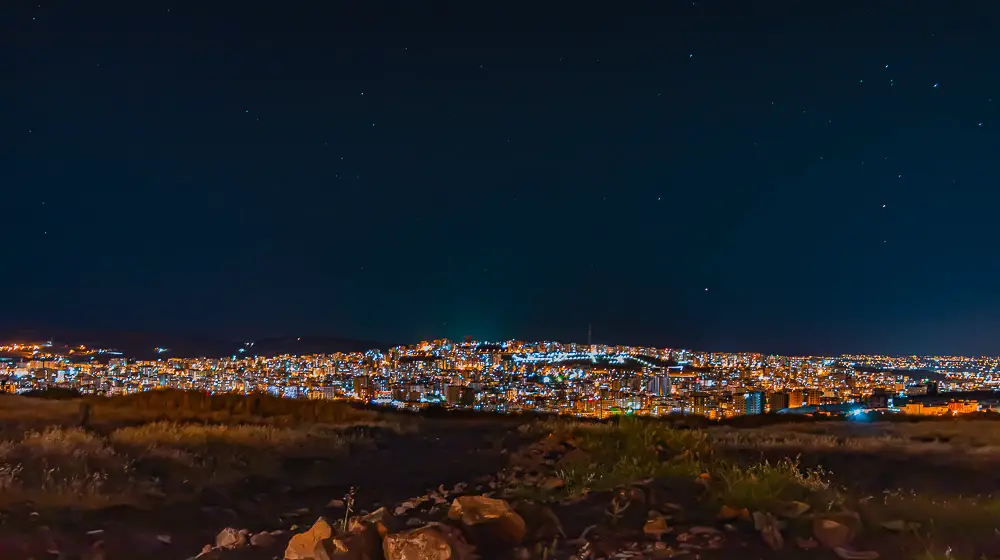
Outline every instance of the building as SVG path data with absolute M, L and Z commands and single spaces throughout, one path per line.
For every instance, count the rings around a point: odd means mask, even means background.
M 750 415 L 759 415 L 765 413 L 765 394 L 760 391 L 751 391 L 744 394 L 745 408 L 745 414 Z
M 353 391 L 356 397 L 366 401 L 374 400 L 375 396 L 375 385 L 371 376 L 360 376 L 353 379 Z
M 768 400 L 768 407 L 770 412 L 776 412 L 790 407 L 790 396 L 788 393 L 780 392 L 770 393 Z
M 703 392 L 692 392 L 689 396 L 689 411 L 693 414 L 709 417 L 711 412 L 710 394 Z
M 947 404 L 948 411 L 954 415 L 971 413 L 979 411 L 979 405 L 978 401 L 952 401 Z
M 902 411 L 905 414 L 921 416 L 942 416 L 950 413 L 949 407 L 945 405 L 927 405 L 918 402 L 916 403 L 908 403 L 903 406 Z
M 866 400 L 869 407 L 874 409 L 887 408 L 891 405 L 891 397 L 888 390 L 883 388 L 875 388 L 873 391 L 871 396 Z
M 469 387 L 460 385 L 450 385 L 446 387 L 445 395 L 446 401 L 449 405 L 456 406 L 471 406 L 475 403 L 476 391 Z
M 651 376 L 647 384 L 647 390 L 649 394 L 658 397 L 665 397 L 670 395 L 672 386 L 670 376 L 665 374 Z

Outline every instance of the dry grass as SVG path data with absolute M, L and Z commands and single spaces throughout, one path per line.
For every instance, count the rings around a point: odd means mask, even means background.
M 188 450 L 205 450 L 219 446 L 239 447 L 280 452 L 304 446 L 311 443 L 342 449 L 345 443 L 334 433 L 313 428 L 301 429 L 283 428 L 265 425 L 225 425 L 181 424 L 170 422 L 158 422 L 120 429 L 110 434 L 109 439 L 114 445 L 136 448 L 167 447 Z
M 714 428 L 709 430 L 713 446 L 732 450 L 785 450 L 789 452 L 830 453 L 844 452 L 912 456 L 935 455 L 952 459 L 984 463 L 1000 462 L 1000 435 L 993 421 L 960 421 L 950 422 L 904 423 L 887 423 L 821 422 L 813 424 L 778 425 L 746 430 L 727 428 Z
M 99 507 L 122 503 L 141 503 L 164 498 L 188 499 L 204 488 L 234 483 L 250 475 L 281 477 L 285 459 L 341 457 L 353 447 L 371 443 L 373 432 L 389 431 L 399 433 L 417 430 L 417 423 L 402 424 L 377 412 L 355 409 L 341 403 L 309 401 L 285 401 L 278 399 L 164 391 L 155 395 L 102 399 L 47 400 L 0 394 L 0 505 L 30 501 L 41 507 Z M 86 417 L 86 428 L 78 427 Z

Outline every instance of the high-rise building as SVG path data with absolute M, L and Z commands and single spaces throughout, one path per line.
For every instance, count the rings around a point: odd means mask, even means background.
M 671 395 L 671 381 L 669 375 L 665 374 L 652 375 L 648 380 L 647 387 L 648 393 L 654 396 L 663 397 Z
M 744 397 L 745 403 L 745 414 L 750 415 L 759 415 L 765 413 L 765 394 L 760 391 L 751 391 L 746 393 Z

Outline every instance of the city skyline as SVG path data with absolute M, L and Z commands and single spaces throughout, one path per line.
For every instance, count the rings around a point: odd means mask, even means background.
M 849 355 L 834 357 L 765 355 L 753 353 L 698 352 L 681 349 L 533 341 L 455 341 L 440 339 L 381 350 L 320 354 L 258 356 L 253 342 L 246 342 L 228 357 L 169 357 L 170 349 L 156 347 L 156 359 L 136 359 L 113 349 L 61 346 L 46 342 L 0 346 L 0 391 L 14 393 L 56 389 L 110 396 L 165 389 L 238 394 L 264 393 L 286 398 L 346 400 L 416 410 L 435 405 L 499 413 L 540 412 L 602 418 L 617 414 L 664 415 L 691 414 L 717 419 L 768 413 L 849 416 L 860 414 L 955 415 L 995 411 L 1000 407 L 1000 357 L 908 356 L 904 357 Z
M 0 281 L 0 329 L 155 332 L 241 339 L 319 334 L 393 343 L 436 338 L 583 340 L 592 324 L 594 341 L 792 355 L 859 353 L 989 355 L 1000 353 L 1000 268 L 993 210 L 999 205 L 1000 76 L 992 72 L 992 6 L 945 10 L 928 0 L 914 3 L 677 1 L 594 7 L 556 2 L 521 10 L 515 5 L 403 6 L 306 3 L 293 8 L 229 2 L 85 3 L 57 0 L 12 6 L 0 42 L 11 55 L 1 131 L 13 147 L 0 153 L 0 182 L 6 186 L 1 222 L 8 254 Z

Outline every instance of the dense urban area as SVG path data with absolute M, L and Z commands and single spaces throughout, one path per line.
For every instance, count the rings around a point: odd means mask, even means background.
M 485 342 L 468 339 L 458 342 L 442 339 L 383 351 L 266 357 L 254 355 L 254 342 L 246 342 L 233 355 L 222 358 L 176 358 L 165 348 L 154 349 L 164 357 L 153 360 L 133 359 L 114 350 L 63 346 L 50 342 L 9 343 L 0 347 L 0 383 L 5 392 L 18 393 L 51 388 L 73 389 L 85 394 L 119 395 L 163 388 L 242 393 L 264 392 L 288 398 L 347 399 L 403 408 L 416 408 L 434 405 L 499 412 L 535 411 L 601 418 L 617 414 L 655 415 L 694 414 L 716 419 L 773 412 L 840 415 L 871 411 L 925 415 L 959 414 L 996 410 L 1000 404 L 997 357 L 952 357 L 845 355 L 837 357 L 795 357 L 746 353 L 718 353 L 642 347 L 546 342 Z

